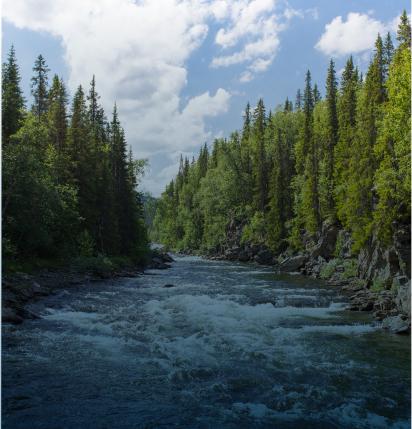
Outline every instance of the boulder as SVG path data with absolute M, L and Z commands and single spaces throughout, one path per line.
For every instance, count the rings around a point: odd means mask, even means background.
M 411 281 L 406 277 L 408 276 L 400 275 L 393 278 L 392 288 L 396 290 L 395 303 L 398 311 L 405 315 L 410 319 L 411 317 Z
M 294 272 L 304 267 L 304 266 L 308 260 L 309 259 L 307 255 L 303 254 L 299 254 L 299 255 L 289 257 L 280 262 L 279 268 L 281 271 L 288 272 Z
M 174 262 L 174 259 L 167 253 L 161 253 L 161 255 L 160 256 L 163 261 L 164 262 L 169 263 Z
M 274 256 L 272 252 L 270 250 L 266 249 L 262 249 L 255 255 L 254 259 L 258 264 L 267 265 L 271 264 L 273 260 Z
M 388 330 L 391 332 L 399 334 L 406 334 L 410 332 L 410 321 L 400 315 L 396 315 L 396 316 L 387 317 L 387 318 L 383 320 L 382 327 L 383 328 Z
M 163 261 L 160 257 L 154 256 L 156 257 L 153 257 L 150 264 L 149 263 L 149 268 L 154 269 L 166 269 L 171 268 L 171 266 L 163 262 Z

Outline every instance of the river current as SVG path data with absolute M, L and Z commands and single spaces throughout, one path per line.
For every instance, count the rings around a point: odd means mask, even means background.
M 345 311 L 345 298 L 334 288 L 298 275 L 276 274 L 272 269 L 237 263 L 209 261 L 194 257 L 178 257 L 170 270 L 151 270 L 141 277 L 81 285 L 43 299 L 33 308 L 43 316 L 19 326 L 4 325 L 2 345 L 2 427 L 36 429 L 102 429 L 209 428 L 213 429 L 274 428 L 328 428 L 410 428 L 410 338 L 384 332 L 367 315 Z

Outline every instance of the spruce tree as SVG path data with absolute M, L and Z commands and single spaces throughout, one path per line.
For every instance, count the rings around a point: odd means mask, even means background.
M 33 69 L 34 75 L 31 79 L 32 84 L 31 87 L 31 92 L 34 98 L 34 102 L 32 107 L 32 111 L 36 116 L 39 120 L 47 111 L 48 103 L 48 76 L 49 68 L 48 68 L 45 60 L 42 55 L 39 55 L 36 60 Z
M 338 120 L 339 124 L 338 141 L 335 147 L 334 155 L 335 161 L 334 181 L 335 183 L 334 191 L 338 218 L 343 224 L 346 224 L 348 201 L 348 194 L 349 168 L 350 164 L 356 155 L 353 146 L 355 138 L 356 126 L 357 95 L 360 84 L 357 69 L 354 67 L 352 55 L 347 61 L 342 75 L 338 103 Z
M 401 16 L 400 22 L 397 33 L 397 39 L 400 45 L 402 45 L 405 47 L 409 47 L 410 49 L 411 43 L 411 28 L 410 24 L 406 10 L 404 10 Z
M 337 105 L 337 84 L 335 68 L 333 60 L 331 59 L 327 75 L 326 88 L 327 123 L 327 145 L 324 156 L 325 170 L 326 205 L 324 216 L 334 218 L 335 213 L 334 200 L 334 176 L 335 166 L 334 153 L 338 138 L 338 128 Z
M 14 46 L 12 45 L 9 52 L 7 60 L 3 65 L 2 80 L 2 136 L 3 146 L 9 143 L 10 136 L 16 133 L 21 126 L 24 115 L 24 104 L 25 104 L 22 91 L 20 87 L 21 78 L 19 69 L 16 58 Z
M 265 107 L 262 99 L 260 99 L 254 111 L 253 124 L 254 155 L 254 179 L 255 209 L 263 212 L 265 209 L 267 194 L 267 172 L 265 148 L 265 136 L 266 120 Z
M 411 108 L 410 101 L 411 57 L 410 44 L 401 41 L 396 50 L 391 65 L 390 63 L 388 78 L 386 83 L 388 99 L 384 107 L 383 119 L 379 123 L 375 153 L 378 163 L 378 167 L 374 177 L 374 184 L 378 197 L 378 202 L 373 213 L 374 219 L 374 226 L 383 242 L 390 246 L 392 242 L 392 234 L 399 225 L 409 225 L 411 211 L 410 202 L 411 176 L 410 140 Z M 407 17 L 403 16 L 397 34 L 410 35 L 410 27 Z

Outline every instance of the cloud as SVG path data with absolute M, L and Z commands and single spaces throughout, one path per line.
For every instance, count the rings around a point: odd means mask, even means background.
M 234 52 L 222 54 L 214 57 L 211 63 L 211 67 L 216 68 L 246 63 L 246 69 L 240 76 L 240 82 L 247 82 L 253 79 L 255 74 L 265 71 L 273 62 L 280 44 L 279 34 L 286 29 L 290 20 L 295 17 L 303 17 L 303 12 L 287 7 L 282 13 L 278 13 L 276 9 L 277 4 L 276 0 L 253 0 L 248 2 L 244 1 L 227 3 L 226 12 L 229 25 L 225 28 L 220 28 L 215 37 L 215 43 L 225 51 L 239 46 Z
M 376 38 L 378 33 L 382 34 L 396 30 L 398 21 L 398 17 L 388 23 L 384 23 L 375 19 L 368 14 L 352 13 L 347 14 L 346 22 L 339 16 L 335 17 L 330 23 L 326 24 L 324 32 L 315 46 L 317 49 L 327 55 L 338 57 L 350 54 L 361 53 L 373 48 Z
M 225 113 L 229 109 L 231 94 L 222 87 L 213 93 L 196 94 L 183 103 L 181 95 L 188 81 L 187 63 L 193 52 L 201 46 L 208 34 L 210 22 L 217 22 L 220 28 L 215 37 L 216 46 L 222 50 L 236 49 L 236 51 L 213 58 L 213 66 L 220 67 L 243 63 L 247 65 L 242 81 L 251 80 L 255 74 L 265 71 L 272 62 L 279 47 L 279 34 L 294 14 L 290 8 L 285 14 L 275 12 L 276 0 L 70 0 L 3 0 L 3 17 L 17 27 L 48 33 L 60 39 L 69 73 L 68 84 L 72 94 L 80 83 L 86 87 L 94 73 L 105 112 L 110 113 L 115 100 L 129 142 L 133 147 L 135 155 L 153 160 L 152 171 L 145 177 L 145 186 L 157 193 L 172 176 L 170 166 L 175 163 L 180 152 L 192 153 L 213 135 L 206 125 L 208 118 Z M 161 165 L 160 172 L 157 166 L 159 161 Z

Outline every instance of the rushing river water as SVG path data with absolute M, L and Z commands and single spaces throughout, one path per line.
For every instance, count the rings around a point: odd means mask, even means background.
M 4 428 L 46 429 L 217 428 L 317 428 L 409 428 L 410 421 L 410 338 L 385 333 L 378 329 L 367 316 L 344 311 L 344 298 L 320 282 L 299 276 L 274 274 L 270 269 L 243 264 L 208 261 L 193 257 L 178 257 L 171 270 L 149 272 L 141 277 L 85 285 L 42 300 L 37 309 L 44 317 L 17 327 L 5 325 L 3 329 L 3 370 L 2 411 Z M 165 288 L 167 283 L 176 287 Z

